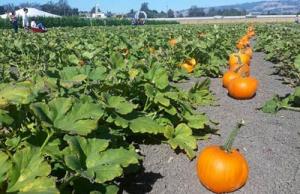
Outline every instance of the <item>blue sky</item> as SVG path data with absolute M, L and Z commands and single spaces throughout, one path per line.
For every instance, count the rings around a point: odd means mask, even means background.
M 73 7 L 79 8 L 81 10 L 89 10 L 97 3 L 99 3 L 101 10 L 105 12 L 110 11 L 121 13 L 127 12 L 131 9 L 136 10 L 140 8 L 141 3 L 148 2 L 150 9 L 163 10 L 167 10 L 168 7 L 175 10 L 179 10 L 188 8 L 192 6 L 192 5 L 196 5 L 200 7 L 204 7 L 222 5 L 227 5 L 240 3 L 260 1 L 262 0 L 68 0 L 68 3 Z M 0 0 L 0 4 L 12 3 L 17 4 L 25 2 L 31 2 L 44 3 L 50 0 Z M 57 0 L 53 0 L 54 2 Z

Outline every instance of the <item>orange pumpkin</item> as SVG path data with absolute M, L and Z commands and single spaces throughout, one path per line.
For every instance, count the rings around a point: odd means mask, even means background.
M 244 64 L 240 65 L 241 64 L 234 64 L 230 66 L 229 70 L 232 71 L 233 71 L 239 74 L 240 75 L 249 76 L 250 74 L 250 67 L 248 65 Z
M 253 51 L 251 47 L 248 47 L 243 49 L 242 48 L 241 53 L 248 55 L 250 58 L 251 59 L 253 55 Z
M 168 41 L 169 45 L 173 47 L 177 44 L 177 40 L 176 39 L 172 39 Z
M 241 74 L 235 73 L 237 72 L 231 71 L 230 70 L 226 72 L 223 76 L 222 83 L 223 83 L 223 87 L 227 88 L 230 82 L 235 79 L 241 76 L 239 75 Z
M 233 65 L 239 64 L 243 64 L 250 65 L 250 57 L 248 55 L 241 53 L 233 53 L 235 54 L 231 54 L 229 57 L 229 63 L 230 67 Z
M 197 63 L 195 58 L 191 58 L 191 59 L 186 60 L 186 64 L 187 63 L 192 66 L 196 66 Z
M 255 94 L 257 90 L 258 86 L 258 82 L 255 78 L 251 77 L 240 77 L 231 81 L 228 86 L 228 92 L 230 96 L 236 99 L 242 100 L 247 99 L 251 99 Z
M 248 178 L 249 171 L 248 164 L 246 160 L 242 154 L 236 149 L 232 149 L 232 146 L 234 139 L 236 136 L 243 123 L 239 123 L 238 125 L 231 133 L 225 144 L 223 146 L 215 145 L 209 146 L 203 149 L 198 158 L 197 163 L 197 174 L 200 181 L 206 188 L 216 193 L 226 193 L 235 191 L 242 187 L 246 182 Z
M 187 63 L 183 63 L 182 65 L 181 63 L 181 67 L 189 73 L 192 73 L 194 69 L 194 66 L 191 65 Z
M 255 32 L 254 31 L 250 31 L 249 30 L 248 35 L 251 37 L 255 36 Z

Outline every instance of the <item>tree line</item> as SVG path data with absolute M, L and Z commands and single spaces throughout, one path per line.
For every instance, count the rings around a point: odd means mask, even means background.
M 195 17 L 214 16 L 216 15 L 225 16 L 246 15 L 246 10 L 240 10 L 231 8 L 221 9 L 212 8 L 206 9 L 195 6 L 191 6 L 185 13 L 175 11 L 171 9 L 167 11 L 160 11 L 154 10 L 149 8 L 149 3 L 142 3 L 140 9 L 142 11 L 146 12 L 149 18 L 163 18 L 186 17 Z M 0 14 L 4 14 L 11 11 L 26 7 L 32 7 L 54 14 L 62 16 L 76 16 L 80 15 L 80 10 L 77 8 L 73 8 L 69 5 L 67 0 L 59 0 L 56 2 L 50 1 L 44 4 L 32 3 L 24 3 L 17 5 L 11 4 L 13 3 L 0 6 Z M 136 10 L 131 9 L 129 13 L 125 14 L 126 16 L 130 18 L 134 17 Z M 114 15 L 112 12 L 108 12 L 105 14 L 109 17 L 112 17 Z M 95 13 L 95 7 L 94 6 L 89 13 Z
M 4 5 L 0 5 L 0 14 L 4 14 L 12 11 L 27 7 L 31 7 L 36 8 L 43 11 L 58 15 L 63 16 L 70 16 L 79 15 L 79 9 L 77 8 L 73 8 L 69 5 L 67 0 L 59 0 L 56 2 L 50 1 L 44 4 L 32 3 L 22 3 L 18 5 L 16 5 L 12 3 Z

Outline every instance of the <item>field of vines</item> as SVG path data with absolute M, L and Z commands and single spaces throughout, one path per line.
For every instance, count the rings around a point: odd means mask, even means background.
M 77 193 L 106 193 L 111 194 L 118 193 L 120 183 L 128 174 L 137 173 L 142 166 L 143 157 L 138 150 L 140 144 L 154 141 L 160 143 L 168 144 L 175 151 L 184 153 L 191 160 L 196 157 L 197 141 L 206 139 L 218 128 L 217 121 L 211 120 L 205 113 L 195 110 L 200 106 L 214 105 L 216 100 L 210 89 L 210 78 L 221 77 L 228 61 L 228 56 L 236 50 L 236 43 L 246 32 L 249 25 L 178 25 L 133 27 L 129 26 L 107 27 L 51 28 L 47 33 L 41 34 L 22 32 L 14 34 L 12 30 L 0 30 L 0 193 Z M 257 36 L 256 50 L 267 52 L 267 59 L 278 63 L 277 71 L 293 87 L 299 85 L 300 77 L 300 40 L 293 34 L 299 34 L 300 28 L 293 25 L 276 25 L 255 25 Z M 185 81 L 192 77 L 203 78 L 188 90 L 182 90 L 176 84 Z M 287 106 L 296 108 L 300 106 L 299 88 L 297 92 Z M 185 67 L 193 62 L 193 69 Z
M 266 25 L 259 28 L 258 35 L 259 33 L 258 40 L 256 46 L 256 50 L 265 52 L 267 54 L 265 59 L 273 62 L 277 64 L 275 73 L 281 75 L 284 83 L 289 84 L 293 87 L 295 87 L 295 92 L 287 96 L 280 96 L 276 95 L 274 98 L 267 102 L 263 108 L 263 111 L 269 113 L 275 113 L 282 109 L 294 110 L 295 111 L 300 111 L 300 45 L 300 40 L 299 38 L 300 26 L 292 25 Z

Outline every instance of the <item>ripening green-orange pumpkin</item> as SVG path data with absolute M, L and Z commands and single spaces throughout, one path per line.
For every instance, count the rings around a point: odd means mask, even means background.
M 251 77 L 245 77 L 241 76 L 241 77 L 235 79 L 230 82 L 227 89 L 230 96 L 236 99 L 242 100 L 251 99 L 255 94 L 257 90 L 258 86 L 258 82 L 255 78 Z
M 222 79 L 223 87 L 227 88 L 230 82 L 235 79 L 241 76 L 241 75 L 233 71 L 230 70 L 225 73 L 224 74 Z
M 243 123 L 239 123 L 239 124 L 231 133 L 225 144 L 223 146 L 215 145 L 205 147 L 200 154 L 197 161 L 197 175 L 201 183 L 208 189 L 216 193 L 226 193 L 235 191 L 242 187 L 246 182 L 248 178 L 249 171 L 248 164 L 246 160 L 242 154 L 236 149 L 232 149 L 233 141 L 237 134 Z
M 231 67 L 233 65 L 239 64 L 243 64 L 250 65 L 250 57 L 247 55 L 240 52 L 238 53 L 234 53 L 229 56 L 229 66 Z
M 186 71 L 189 73 L 192 73 L 194 69 L 194 66 L 191 65 L 187 63 L 183 63 L 182 65 L 181 63 L 181 67 Z

